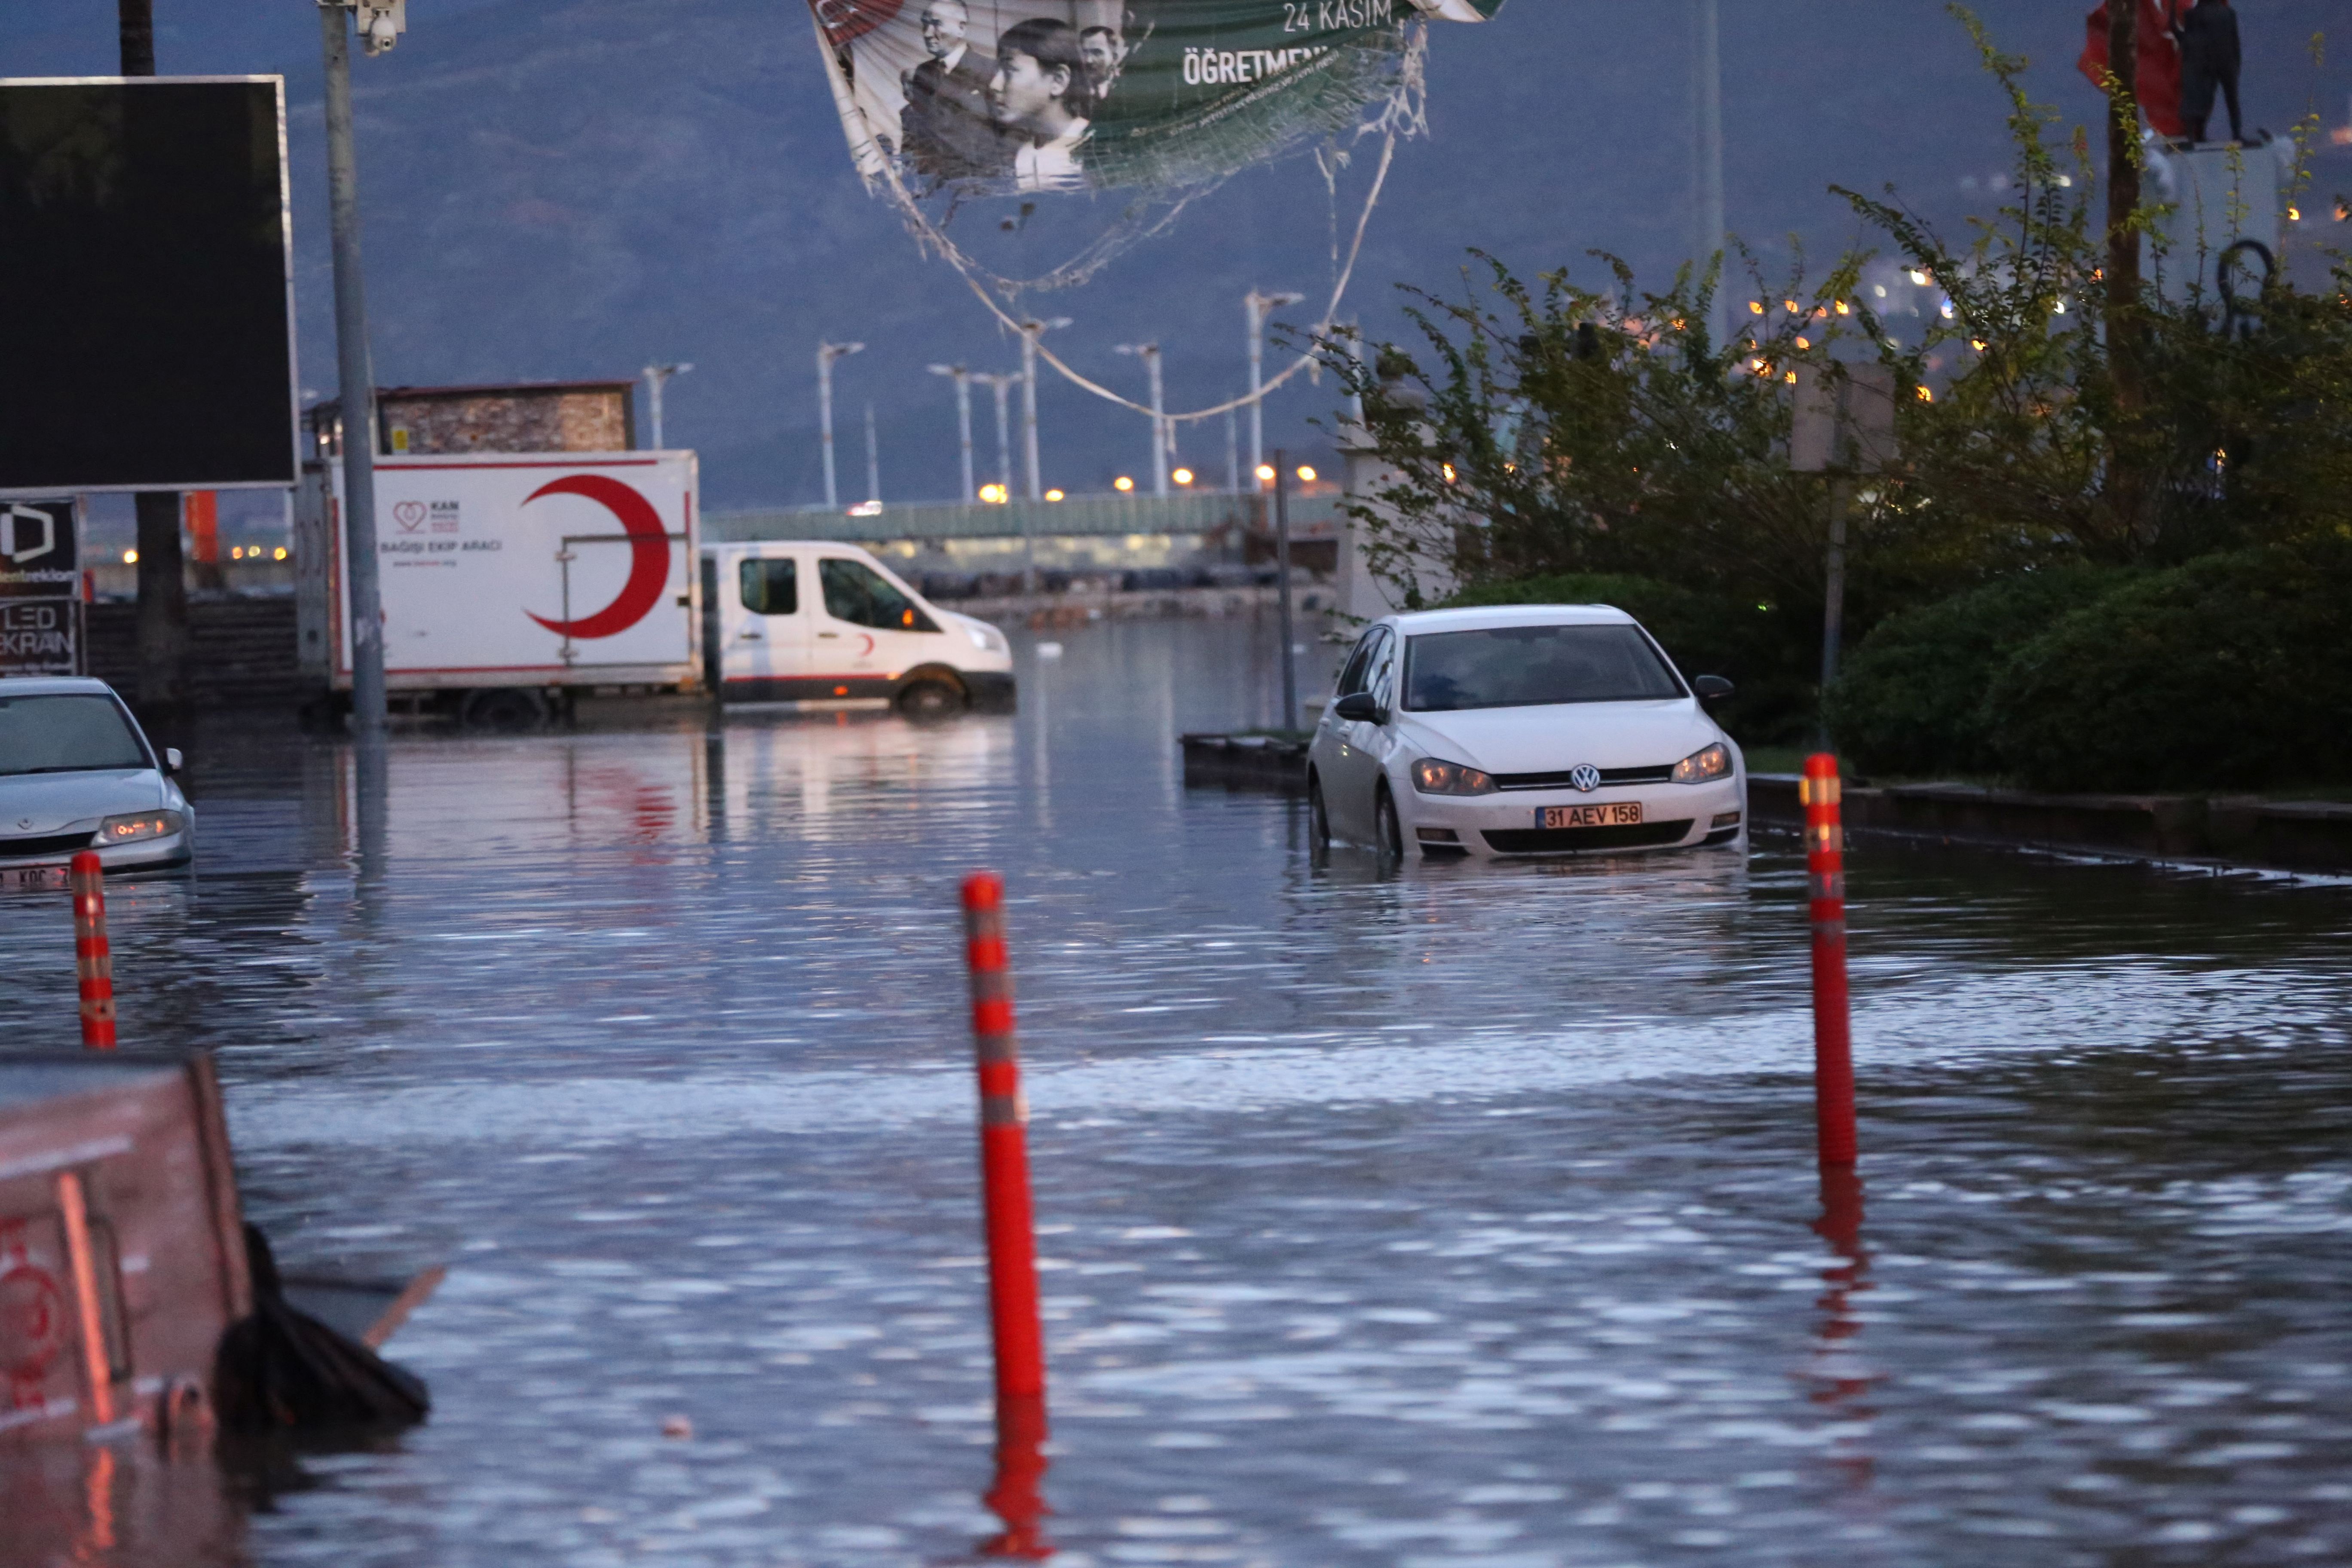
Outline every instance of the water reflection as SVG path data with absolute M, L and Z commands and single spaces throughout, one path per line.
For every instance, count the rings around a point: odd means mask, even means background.
M 1045 1400 L 1038 1396 L 999 1396 L 994 1479 L 982 1500 L 1005 1527 L 978 1547 L 983 1556 L 1043 1560 L 1054 1555 L 1054 1547 L 1045 1535 L 1045 1518 L 1051 1511 L 1043 1500 L 1040 1485 L 1050 1464 L 1042 1452 L 1049 1436 Z
M 115 1562 L 476 1567 L 637 1562 L 890 1568 L 1050 1537 L 1062 1561 L 1374 1565 L 1817 1561 L 2352 1561 L 2352 1338 L 2339 1303 L 2352 1187 L 2341 1119 L 2352 1091 L 2342 895 L 1983 857 L 1867 849 L 1852 867 L 1856 1052 L 1872 1126 L 1867 1247 L 1857 1190 L 1822 1189 L 1819 1237 L 1791 1234 L 1812 1186 L 1802 865 L 1790 849 L 1503 867 L 1309 865 L 1297 803 L 1177 786 L 1171 734 L 1262 716 L 1272 638 L 1207 624 L 1070 628 L 1050 669 L 1024 644 L 1022 713 L 919 731 L 887 717 L 682 716 L 542 736 L 394 738 L 380 826 L 362 829 L 351 752 L 286 734 L 194 736 L 205 857 L 194 879 L 110 889 L 125 1050 L 220 1047 L 246 1200 L 293 1269 L 397 1278 L 446 1261 L 448 1280 L 390 1348 L 436 1386 L 435 1419 L 385 1451 L 304 1456 L 241 1526 L 213 1471 L 120 1450 L 110 1488 Z M 1055 1396 L 1050 1531 L 1036 1511 L 1045 1453 L 991 1426 L 954 879 L 983 862 L 1009 876 Z M 1 1032 L 59 1045 L 74 1036 L 69 927 L 53 903 L 0 899 Z M 0 1464 L 1 1558 L 50 1567 L 93 1527 L 80 1450 Z M 994 1447 L 996 1522 L 974 1493 Z

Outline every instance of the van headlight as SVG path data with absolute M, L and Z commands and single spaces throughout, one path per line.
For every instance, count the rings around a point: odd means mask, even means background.
M 1439 795 L 1471 795 L 1493 793 L 1496 787 L 1490 775 L 1482 771 L 1452 762 L 1425 758 L 1414 763 L 1412 772 L 1416 790 L 1422 793 Z
M 1678 784 L 1697 784 L 1724 776 L 1731 771 L 1730 749 L 1724 743 L 1717 742 L 1682 760 L 1672 771 L 1672 781 Z
M 1007 649 L 1007 645 L 1002 635 L 993 627 L 983 624 L 972 624 L 966 626 L 967 635 L 975 647 L 984 652 L 1003 654 Z
M 103 819 L 99 827 L 98 841 L 100 845 L 121 844 L 169 836 L 181 832 L 184 826 L 184 816 L 178 811 L 163 810 L 152 812 L 112 816 Z

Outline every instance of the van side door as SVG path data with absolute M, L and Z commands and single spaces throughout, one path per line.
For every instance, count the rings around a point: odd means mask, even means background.
M 785 548 L 755 546 L 731 557 L 721 556 L 722 571 L 731 570 L 731 580 L 719 583 L 720 660 L 724 700 L 732 701 L 792 700 L 806 697 L 809 674 L 811 616 L 807 607 L 806 563 L 800 552 Z

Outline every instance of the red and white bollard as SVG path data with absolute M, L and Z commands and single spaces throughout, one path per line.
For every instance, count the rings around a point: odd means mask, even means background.
M 993 873 L 977 872 L 962 883 L 979 1090 L 982 1168 L 996 1380 L 998 1437 L 996 1482 L 985 1500 L 1005 1522 L 1007 1531 L 981 1548 L 988 1555 L 1042 1558 L 1052 1552 L 1040 1532 L 1045 1507 L 1036 1489 L 1047 1464 L 1040 1451 L 1047 1435 L 1042 1324 L 1025 1138 L 1026 1107 L 1020 1087 L 1013 995 L 1004 930 L 1003 881 Z
M 1816 1108 L 1820 1164 L 1851 1167 L 1857 1159 L 1857 1144 L 1847 970 L 1840 776 L 1836 756 L 1823 752 L 1806 758 L 1800 798 L 1804 808 L 1810 895 L 1814 1013 Z
M 108 938 L 100 858 L 93 850 L 77 853 L 70 862 L 70 883 L 74 913 L 81 1038 L 86 1048 L 110 1050 L 116 1047 L 116 1013 L 111 977 L 110 949 Z

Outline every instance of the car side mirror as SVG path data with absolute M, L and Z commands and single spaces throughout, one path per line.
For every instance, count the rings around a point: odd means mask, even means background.
M 1357 692 L 1340 698 L 1332 707 L 1333 713 L 1341 720 L 1356 722 L 1383 723 L 1388 716 L 1370 692 Z
M 181 772 L 184 764 L 183 754 L 177 747 L 166 747 L 163 753 L 164 773 L 175 775 Z
M 1699 675 L 1693 679 L 1692 688 L 1697 698 L 1703 702 L 1717 700 L 1731 696 L 1735 689 L 1734 683 L 1726 678 L 1715 675 Z

